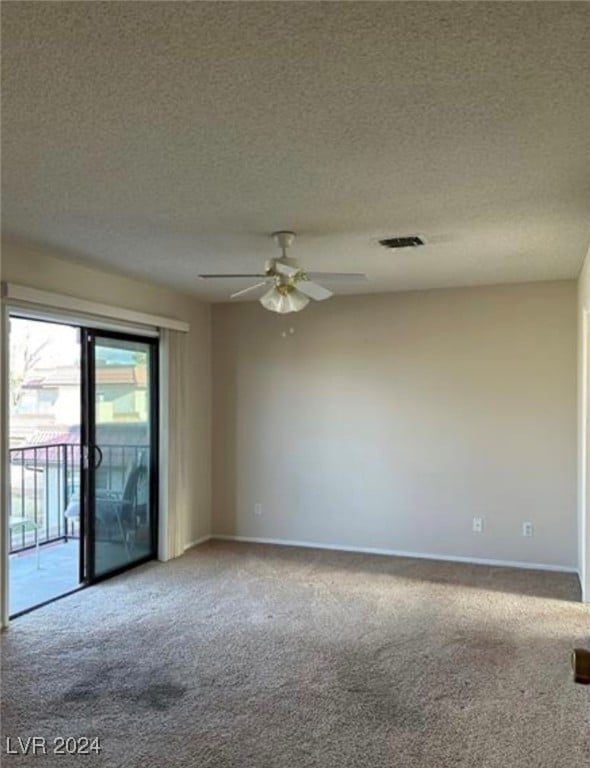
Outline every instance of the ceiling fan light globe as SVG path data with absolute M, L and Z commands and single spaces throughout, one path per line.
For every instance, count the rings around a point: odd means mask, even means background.
M 279 291 L 275 285 L 269 291 L 260 298 L 260 302 L 265 309 L 281 314 L 283 314 L 300 311 L 309 303 L 309 299 L 300 292 L 295 289 L 288 291 Z
M 302 293 L 296 289 L 283 298 L 288 306 L 283 312 L 295 312 L 300 311 L 306 307 L 309 303 L 310 299 Z

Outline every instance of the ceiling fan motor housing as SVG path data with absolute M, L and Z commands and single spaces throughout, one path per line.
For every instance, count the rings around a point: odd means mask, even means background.
M 303 275 L 303 270 L 298 260 L 294 258 L 286 257 L 270 259 L 265 263 L 265 273 L 270 277 L 275 277 L 278 282 L 291 282 L 300 279 Z M 281 273 L 277 268 L 277 264 L 287 266 L 299 272 L 301 274 L 289 276 Z
M 286 251 L 293 243 L 295 236 L 295 232 L 284 230 L 272 232 L 272 236 L 281 250 L 283 255 L 279 258 L 275 258 L 267 261 L 265 267 L 267 276 L 275 278 L 276 287 L 285 286 L 292 286 L 302 277 L 298 274 L 287 275 L 281 270 L 277 268 L 277 264 L 289 267 L 303 274 L 303 272 L 297 260 L 286 256 Z

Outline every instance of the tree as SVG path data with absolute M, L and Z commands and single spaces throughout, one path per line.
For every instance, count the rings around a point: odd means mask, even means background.
M 47 336 L 40 336 L 39 332 L 35 333 L 30 323 L 19 321 L 10 321 L 10 371 L 9 375 L 10 385 L 10 394 L 12 407 L 16 408 L 22 398 L 24 386 L 30 374 L 43 358 L 43 353 L 51 339 Z

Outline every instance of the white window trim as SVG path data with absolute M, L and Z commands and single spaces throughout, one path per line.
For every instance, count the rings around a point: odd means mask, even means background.
M 2 295 L 6 302 L 10 304 L 13 309 L 19 307 L 36 309 L 55 318 L 54 311 L 71 316 L 76 316 L 83 319 L 84 324 L 89 324 L 92 318 L 105 318 L 112 323 L 113 320 L 153 328 L 164 328 L 184 332 L 188 332 L 190 328 L 188 323 L 168 317 L 123 308 L 86 300 L 68 295 L 55 293 L 13 283 L 4 283 L 2 287 Z

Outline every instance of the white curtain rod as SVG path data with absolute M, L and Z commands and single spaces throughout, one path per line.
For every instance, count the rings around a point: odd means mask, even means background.
M 2 283 L 2 296 L 6 301 L 82 314 L 112 320 L 117 320 L 149 326 L 155 328 L 163 328 L 183 332 L 188 332 L 190 328 L 188 323 L 175 319 L 95 302 L 12 283 Z

